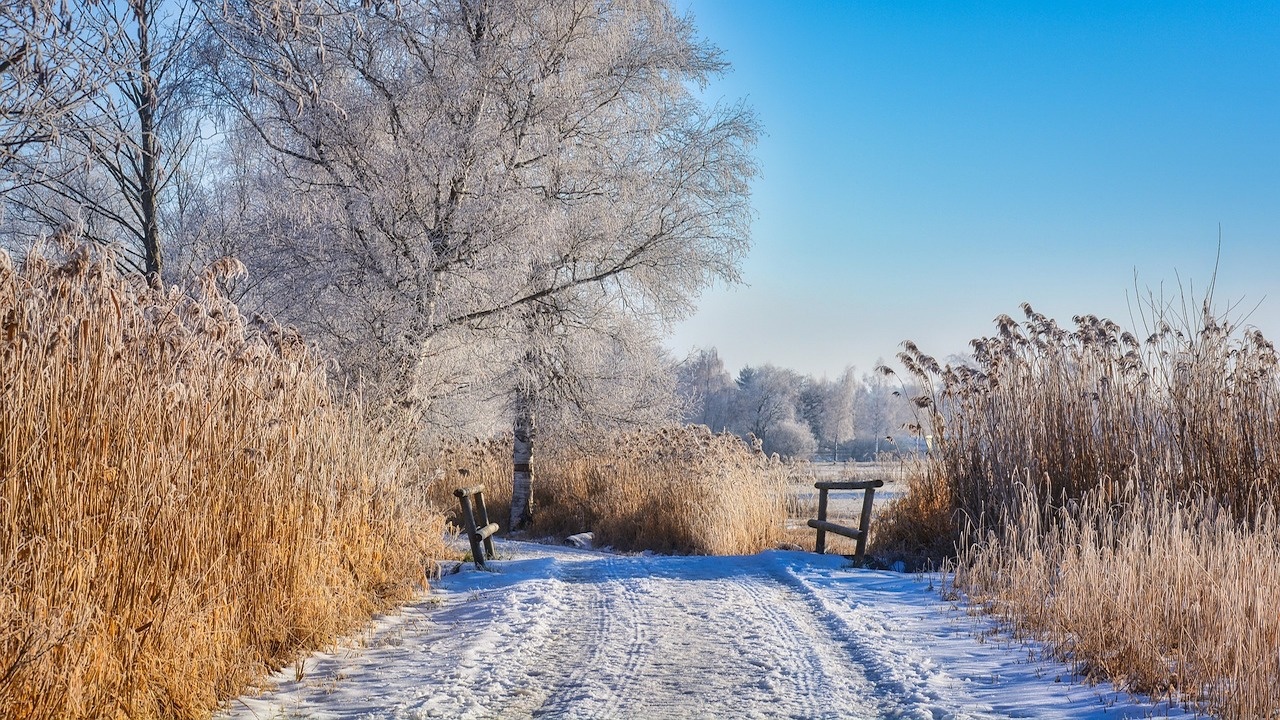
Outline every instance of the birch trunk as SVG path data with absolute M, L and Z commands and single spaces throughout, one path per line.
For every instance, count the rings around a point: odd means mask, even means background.
M 510 522 L 510 531 L 526 529 L 533 519 L 533 483 L 531 463 L 535 433 L 535 422 L 532 393 L 526 386 L 516 390 L 513 427 L 513 479 Z

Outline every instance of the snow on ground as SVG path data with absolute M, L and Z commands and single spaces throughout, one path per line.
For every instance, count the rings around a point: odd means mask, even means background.
M 1089 718 L 1194 717 L 1174 707 L 1134 701 L 1110 687 L 1073 684 L 1067 666 L 1034 658 L 1034 650 L 997 639 L 988 620 L 973 618 L 937 594 L 937 578 L 847 568 L 843 557 L 776 551 L 742 557 L 629 556 L 525 543 L 499 542 L 492 573 L 465 568 L 437 582 L 431 595 L 394 616 L 383 617 L 361 637 L 307 660 L 300 680 L 293 666 L 272 677 L 273 691 L 232 701 L 222 719 L 615 718 Z

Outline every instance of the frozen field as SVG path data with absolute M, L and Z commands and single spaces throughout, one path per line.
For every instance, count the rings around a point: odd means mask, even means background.
M 744 557 L 625 556 L 531 544 L 502 542 L 494 573 L 465 568 L 440 580 L 431 596 L 394 616 L 381 618 L 364 635 L 276 675 L 271 690 L 234 700 L 222 718 L 893 718 L 1081 718 L 1192 717 L 1178 710 L 1132 700 L 1109 687 L 1073 685 L 1067 666 L 1036 659 L 1035 649 L 1000 641 L 986 620 L 976 619 L 938 595 L 936 577 L 847 569 L 842 557 L 775 551 Z

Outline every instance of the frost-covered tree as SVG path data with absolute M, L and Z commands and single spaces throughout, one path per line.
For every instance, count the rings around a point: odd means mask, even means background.
M 191 115 L 195 71 L 188 54 L 199 25 L 192 5 L 182 0 L 109 0 L 60 4 L 55 12 L 39 0 L 20 0 L 0 13 L 0 29 L 6 36 L 0 55 L 0 107 L 6 107 L 0 137 L 5 146 L 0 158 L 8 174 L 3 234 L 11 245 L 72 225 L 88 239 L 121 248 L 121 262 L 159 283 L 165 258 L 162 250 L 165 196 L 179 164 L 198 138 L 196 117 Z M 35 23 L 36 41 L 9 40 L 14 18 Z M 7 107 L 15 103 L 44 110 L 13 116 Z M 14 68 L 25 68 L 21 75 L 13 75 Z
M 685 422 L 704 425 L 716 432 L 726 431 L 734 423 L 733 412 L 737 387 L 715 347 L 695 350 L 677 367 L 677 388 L 685 409 L 684 418 Z
M 767 364 L 757 367 L 743 367 L 736 379 L 738 390 L 735 400 L 736 431 L 743 435 L 753 435 L 761 441 L 765 452 L 791 457 L 801 452 L 811 453 L 815 444 L 809 428 L 798 420 L 797 403 L 804 381 L 803 376 L 792 370 Z
M 898 430 L 894 408 L 893 387 L 884 374 L 876 372 L 863 375 L 862 382 L 855 399 L 854 416 L 858 434 L 881 438 L 892 435 Z
M 770 454 L 777 453 L 780 457 L 790 459 L 805 459 L 812 455 L 817 449 L 817 443 L 810 429 L 805 423 L 795 420 L 784 420 L 771 427 L 766 440 L 761 443 L 763 451 Z
M 114 68 L 96 62 L 101 56 L 93 39 L 77 7 L 51 0 L 10 0 L 0 5 L 0 191 L 9 192 L 38 177 L 36 163 L 43 158 L 43 150 L 72 124 L 70 118 L 105 81 Z
M 888 438 L 899 439 L 907 435 L 905 429 L 907 425 L 918 422 L 917 410 L 909 399 L 919 394 L 918 386 L 904 383 L 882 363 L 878 362 L 876 372 L 864 374 L 854 401 L 854 419 L 855 431 L 859 436 L 881 440 Z M 877 448 L 889 447 L 878 442 Z
M 859 386 L 854 370 L 850 366 L 835 380 L 807 377 L 798 398 L 799 414 L 808 426 L 820 449 L 831 451 L 854 437 L 854 408 Z
M 55 3 L 38 0 L 16 0 L 0 6 L 0 172 L 4 173 L 1 189 L 8 190 L 17 180 L 15 166 L 30 148 L 39 148 L 51 141 L 60 128 L 62 119 L 82 101 L 84 92 L 77 79 L 75 54 L 66 41 L 62 21 Z
M 379 397 L 423 413 L 458 387 L 484 386 L 509 398 L 517 440 L 517 497 L 524 496 L 538 406 L 589 406 L 580 400 L 590 381 L 566 376 L 580 358 L 631 352 L 645 344 L 614 330 L 630 326 L 653 329 L 687 311 L 696 295 L 714 280 L 733 281 L 747 245 L 755 118 L 743 105 L 706 106 L 694 89 L 727 66 L 665 0 L 406 0 L 394 4 L 336 0 L 204 0 L 219 40 L 207 57 L 221 99 L 258 143 L 251 173 L 270 178 L 271 193 L 252 208 L 255 224 L 293 231 L 246 238 L 242 256 L 267 281 L 257 290 L 266 307 L 307 328 L 337 354 L 350 377 L 363 380 Z M 441 345 L 483 349 L 485 354 L 442 374 L 431 364 L 450 355 Z M 562 353 L 585 343 L 597 349 L 568 359 Z M 517 521 L 528 517 L 526 503 L 517 503 Z

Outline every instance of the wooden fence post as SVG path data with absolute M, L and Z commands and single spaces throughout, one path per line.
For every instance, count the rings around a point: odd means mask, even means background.
M 809 520 L 807 524 L 816 530 L 815 553 L 825 553 L 826 533 L 830 532 L 856 540 L 855 558 L 864 557 L 868 535 L 875 489 L 884 486 L 884 480 L 878 480 L 856 481 L 816 482 L 814 487 L 819 490 L 818 518 Z M 858 529 L 850 528 L 827 521 L 828 494 L 829 490 L 863 490 L 864 494 Z
M 486 527 L 491 524 L 484 498 L 482 486 L 478 486 L 475 494 L 479 517 L 479 523 L 477 527 Z M 491 533 L 484 536 L 483 541 L 486 558 L 493 558 L 495 554 Z
M 872 509 L 873 498 L 875 493 L 875 487 L 873 486 L 865 489 L 856 543 L 855 556 L 859 558 L 864 556 L 867 542 Z
M 827 518 L 828 489 L 824 488 L 819 488 L 819 500 L 817 512 L 819 521 L 825 522 Z M 819 554 L 825 554 L 826 529 L 822 527 L 816 527 L 816 533 L 815 552 Z
M 499 529 L 498 524 L 489 522 L 487 508 L 484 502 L 482 484 L 455 490 L 454 494 L 459 500 L 463 517 L 464 529 L 467 533 L 474 563 L 477 569 L 485 569 L 485 559 L 491 559 L 495 556 L 492 537 Z M 476 499 L 474 511 L 471 499 L 474 495 Z M 477 514 L 480 521 L 484 525 L 477 525 Z

